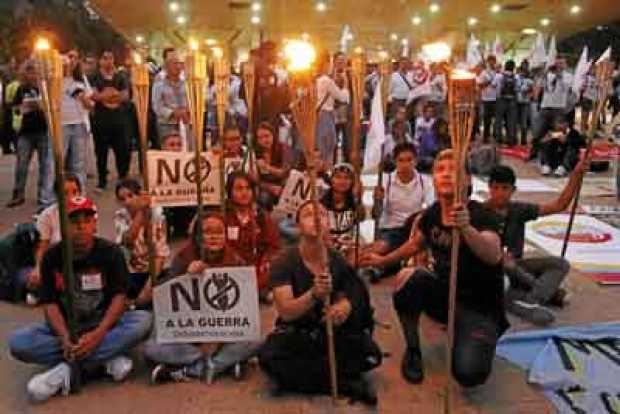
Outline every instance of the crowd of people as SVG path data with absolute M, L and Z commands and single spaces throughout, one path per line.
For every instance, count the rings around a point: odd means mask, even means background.
M 141 343 L 144 356 L 152 365 L 152 383 L 206 379 L 207 383 L 228 372 L 242 380 L 246 360 L 257 356 L 260 366 L 280 391 L 326 393 L 330 388 L 325 318 L 332 320 L 341 393 L 374 406 L 378 396 L 364 373 L 381 366 L 383 354 L 373 336 L 372 299 L 365 281 L 396 277 L 393 302 L 407 346 L 401 364 L 403 377 L 412 384 L 423 381 L 424 373 L 418 321 L 422 313 L 446 324 L 453 228 L 460 233 L 453 376 L 464 388 L 484 384 L 491 373 L 497 340 L 508 327 L 507 310 L 537 325 L 549 325 L 555 318 L 548 306 L 566 307 L 569 293 L 561 286 L 570 266 L 562 258 L 524 258 L 525 222 L 563 211 L 572 200 L 590 161 L 579 157 L 593 92 L 590 77 L 583 91 L 573 91 L 564 58 L 546 70 L 531 71 L 526 60 L 518 67 L 509 59 L 500 70 L 494 56 L 488 56 L 484 67 L 476 68 L 481 105 L 477 117 L 483 143 L 514 145 L 532 145 L 532 156 L 539 156 L 542 174 L 571 175 L 559 198 L 543 205 L 511 201 L 516 188 L 516 172 L 506 165 L 492 165 L 489 171 L 489 199 L 483 202 L 469 200 L 455 205 L 454 171 L 459 166 L 450 144 L 445 65 L 399 60 L 389 80 L 385 159 L 381 160 L 382 179 L 373 190 L 378 226 L 374 241 L 360 238 L 360 225 L 366 218 L 359 172 L 351 163 L 351 82 L 345 54 L 319 57 L 316 84 L 319 104 L 314 154 L 304 152 L 290 112 L 286 72 L 279 67 L 273 45 L 267 44 L 253 55 L 256 70 L 255 125 L 250 125 L 241 77 L 232 73 L 227 118 L 220 138 L 213 103 L 214 86 L 210 84 L 206 134 L 197 138 L 191 123 L 181 57 L 174 48 L 164 49 L 162 70 L 153 70 L 149 122 L 149 145 L 152 150 L 191 151 L 199 138 L 226 161 L 224 208 L 206 208 L 198 214 L 197 206 L 159 207 L 130 174 L 131 155 L 137 141 L 136 115 L 131 99 L 131 72 L 116 66 L 112 51 L 101 52 L 97 65 L 85 67 L 77 50 L 67 51 L 61 108 L 65 150 L 65 173 L 59 186 L 64 192 L 75 277 L 74 304 L 78 336 L 71 338 L 66 309 L 68 290 L 64 283 L 60 220 L 53 189 L 51 146 L 34 63 L 26 61 L 18 86 L 4 89 L 15 142 L 6 137 L 5 150 L 16 150 L 15 187 L 9 207 L 24 205 L 29 162 L 36 148 L 39 157 L 38 210 L 35 229 L 23 227 L 2 242 L 8 251 L 2 266 L 2 297 L 40 305 L 46 321 L 17 330 L 9 339 L 10 352 L 17 360 L 50 367 L 28 381 L 28 394 L 38 402 L 72 389 L 71 364 L 78 362 L 85 377 L 108 375 L 118 382 L 126 378 L 134 365 L 127 352 Z M 158 344 L 152 325 L 153 282 L 216 267 L 254 265 L 262 306 L 276 306 L 275 330 L 258 342 Z M 96 193 L 108 191 L 108 150 L 113 149 L 118 181 L 113 191 L 119 206 L 113 217 L 115 241 L 97 236 L 98 208 L 91 198 L 88 177 L 96 165 Z M 310 167 L 318 170 L 318 205 L 303 199 L 293 214 L 277 215 L 279 201 L 291 171 L 306 173 Z M 367 104 L 377 92 L 378 69 L 370 64 L 365 99 Z M 582 126 L 573 125 L 577 98 L 581 99 Z M 471 190 L 471 172 L 466 164 L 465 182 Z M 611 101 L 617 113 L 619 87 Z

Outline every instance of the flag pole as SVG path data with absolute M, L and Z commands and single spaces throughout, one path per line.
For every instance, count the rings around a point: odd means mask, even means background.
M 596 80 L 597 84 L 597 96 L 595 102 L 595 109 L 588 134 L 588 138 L 587 147 L 584 155 L 584 159 L 589 159 L 591 152 L 594 138 L 599 125 L 600 117 L 607 99 L 608 93 L 611 87 L 611 83 L 613 75 L 614 66 L 611 60 L 604 60 L 597 63 L 595 67 Z M 583 180 L 585 173 L 585 169 L 581 173 L 569 216 L 569 220 L 563 242 L 561 253 L 563 259 L 566 255 L 576 212 L 579 203 L 580 195 L 583 184 Z

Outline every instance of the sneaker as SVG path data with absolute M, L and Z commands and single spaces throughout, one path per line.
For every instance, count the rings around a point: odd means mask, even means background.
M 539 326 L 545 326 L 555 322 L 555 317 L 550 310 L 536 303 L 530 302 L 523 300 L 515 300 L 508 303 L 507 310 L 527 321 Z
M 11 199 L 6 205 L 7 208 L 12 208 L 17 207 L 24 204 L 25 202 L 25 198 L 23 197 L 19 197 L 19 196 Z
M 34 307 L 38 305 L 39 301 L 38 297 L 34 293 L 30 292 L 26 294 L 26 298 L 25 301 L 28 306 Z
M 175 367 L 163 364 L 159 364 L 151 371 L 151 384 L 159 384 L 169 382 L 190 382 L 191 378 L 186 373 L 185 367 Z
M 547 165 L 541 165 L 540 170 L 541 174 L 545 176 L 547 176 L 551 174 L 551 168 Z
M 51 369 L 45 372 L 35 376 L 27 383 L 27 394 L 35 401 L 41 402 L 60 392 L 63 395 L 68 395 L 70 391 L 71 372 L 71 368 L 66 362 L 62 362 Z
M 237 362 L 233 367 L 232 370 L 232 374 L 234 379 L 238 381 L 240 381 L 244 378 L 246 370 L 246 364 L 241 362 Z
M 558 177 L 563 177 L 567 175 L 567 171 L 565 167 L 561 165 L 554 171 L 554 175 Z
M 418 349 L 407 347 L 401 363 L 401 372 L 404 378 L 409 382 L 413 384 L 418 384 L 422 382 L 424 378 L 423 366 L 421 354 L 421 351 Z
M 105 365 L 105 372 L 112 377 L 115 382 L 120 382 L 124 380 L 128 375 L 131 371 L 133 367 L 133 363 L 131 359 L 127 357 L 123 356 L 119 356 L 107 361 Z

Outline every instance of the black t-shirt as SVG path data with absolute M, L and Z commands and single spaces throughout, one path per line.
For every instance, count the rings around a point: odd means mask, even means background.
M 521 202 L 509 202 L 506 215 L 497 214 L 500 226 L 499 234 L 502 242 L 502 246 L 506 246 L 514 258 L 521 258 L 523 254 L 525 235 L 525 226 L 526 222 L 538 219 L 539 215 L 539 206 L 536 204 Z
M 282 252 L 273 263 L 271 268 L 270 281 L 272 288 L 290 285 L 295 298 L 299 297 L 312 288 L 314 276 L 305 265 L 299 251 L 299 247 L 292 247 Z M 341 255 L 333 250 L 329 250 L 329 266 L 332 277 L 332 303 L 336 297 L 346 296 L 352 304 L 352 314 L 359 308 L 360 298 L 359 288 L 353 279 L 357 277 L 352 269 Z M 289 325 L 301 329 L 313 330 L 321 325 L 321 320 L 323 316 L 322 303 L 317 302 L 314 307 L 305 314 L 293 321 L 285 322 L 278 318 L 276 325 Z M 356 318 L 351 316 L 344 326 Z
M 330 226 L 330 233 L 333 235 L 341 235 L 349 233 L 353 233 L 353 231 L 357 222 L 357 216 L 354 202 L 350 200 L 346 200 L 345 205 L 340 209 L 337 208 L 330 192 L 328 192 L 321 200 L 321 204 L 327 209 Z
M 504 318 L 503 303 L 503 273 L 501 264 L 493 265 L 486 264 L 475 255 L 465 242 L 461 242 L 459 249 L 457 298 L 460 303 L 472 309 L 485 314 L 491 313 L 500 318 Z M 449 286 L 452 236 L 452 228 L 442 225 L 440 203 L 436 202 L 423 213 L 419 223 L 419 227 L 424 236 L 427 246 L 431 249 L 435 264 L 434 269 L 439 279 L 444 282 L 447 290 Z M 480 203 L 475 201 L 468 201 L 471 225 L 479 231 L 487 231 L 498 232 L 499 228 L 498 220 L 495 214 Z
M 118 246 L 104 239 L 96 238 L 93 248 L 86 257 L 74 259 L 73 265 L 75 280 L 75 290 L 74 305 L 79 332 L 85 332 L 95 328 L 102 320 L 114 296 L 118 294 L 125 294 L 127 289 L 128 271 L 123 253 Z M 64 302 L 64 281 L 62 273 L 62 248 L 61 243 L 57 243 L 45 254 L 41 265 L 42 281 L 40 292 L 40 303 L 57 303 L 61 308 L 66 318 Z
M 96 102 L 93 115 L 93 119 L 95 123 L 106 124 L 104 123 L 123 124 L 128 122 L 128 106 L 126 102 L 121 103 L 118 107 L 114 109 L 106 107 L 100 102 Z M 99 70 L 89 77 L 89 82 L 92 88 L 100 92 L 106 88 L 110 87 L 122 92 L 129 88 L 129 84 L 127 76 L 123 73 L 117 72 L 109 79 L 104 77 Z
M 22 126 L 19 132 L 21 134 L 44 133 L 47 131 L 47 124 L 44 112 L 43 111 L 40 106 L 36 109 L 23 113 L 22 116 Z M 16 107 L 20 107 L 24 101 L 31 101 L 33 105 L 40 105 L 41 103 L 41 96 L 37 87 L 23 84 L 17 88 L 13 104 Z

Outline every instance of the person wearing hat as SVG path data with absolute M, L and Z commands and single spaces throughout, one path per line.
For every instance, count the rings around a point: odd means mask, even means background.
M 9 339 L 9 349 L 13 357 L 24 362 L 53 367 L 28 381 L 27 392 L 34 401 L 43 401 L 58 393 L 66 395 L 72 390 L 70 361 L 77 361 L 82 370 L 95 373 L 101 370 L 117 382 L 126 378 L 133 366 L 132 360 L 124 355 L 147 335 L 151 328 L 152 318 L 147 311 L 125 311 L 128 272 L 123 254 L 119 247 L 108 241 L 95 236 L 97 225 L 97 207 L 90 199 L 78 196 L 67 200 L 66 204 L 69 221 L 69 238 L 73 249 L 74 292 L 67 292 L 63 275 L 63 249 L 60 243 L 54 245 L 45 253 L 41 266 L 42 282 L 40 298 L 46 321 L 17 330 Z M 67 293 L 72 295 L 78 340 L 73 342 L 70 337 L 65 306 Z

